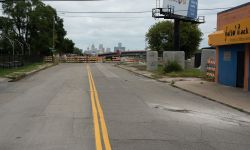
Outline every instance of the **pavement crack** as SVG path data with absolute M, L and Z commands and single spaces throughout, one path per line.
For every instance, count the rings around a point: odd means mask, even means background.
M 154 110 L 155 109 L 158 109 L 172 112 L 183 113 L 191 113 L 192 111 L 193 110 L 184 109 L 173 107 L 169 107 L 161 105 L 153 105 Z

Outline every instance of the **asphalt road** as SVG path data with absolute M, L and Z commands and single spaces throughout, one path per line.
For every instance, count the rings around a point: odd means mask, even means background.
M 166 84 L 142 77 L 108 64 L 89 64 L 87 68 L 86 64 L 62 64 L 40 72 L 32 76 L 15 83 L 0 82 L 0 150 L 92 150 L 109 149 L 109 143 L 112 150 L 237 150 L 249 150 L 250 146 L 250 116 L 246 114 L 220 104 L 205 99 L 172 87 Z

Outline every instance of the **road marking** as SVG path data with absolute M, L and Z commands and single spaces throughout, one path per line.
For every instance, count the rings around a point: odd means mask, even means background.
M 91 100 L 93 105 L 94 103 L 95 110 L 96 112 L 96 105 L 97 107 L 98 112 L 101 125 L 102 137 L 104 142 L 105 148 L 105 150 L 111 150 L 111 146 L 110 142 L 107 128 L 105 120 L 104 115 L 99 99 L 98 92 L 97 92 L 93 76 L 92 75 L 91 71 L 88 65 L 87 70 L 88 70 L 89 82 L 91 90 L 92 91 L 91 94 L 94 94 L 94 97 L 91 96 Z M 99 138 L 101 136 L 99 135 L 95 137 Z M 96 145 L 97 148 L 100 145 Z M 93 112 L 94 114 L 94 110 L 93 108 Z M 98 119 L 97 122 L 99 124 Z M 96 126 L 95 124 L 94 126 Z M 99 125 L 97 126 L 99 127 Z M 99 150 L 98 148 L 97 150 Z M 96 132 L 96 129 L 95 130 Z M 99 133 L 100 135 L 100 132 Z
M 98 119 L 97 109 L 95 104 L 94 95 L 94 90 L 92 86 L 92 85 L 90 74 L 88 69 L 88 75 L 90 90 L 90 95 L 92 107 L 93 120 L 94 128 L 95 136 L 96 150 L 102 150 L 102 146 L 100 133 L 100 129 Z

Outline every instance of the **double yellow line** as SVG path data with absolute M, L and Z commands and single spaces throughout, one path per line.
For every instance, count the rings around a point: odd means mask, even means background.
M 87 66 L 88 77 L 90 90 L 90 95 L 92 108 L 93 120 L 94 126 L 95 140 L 96 146 L 96 150 L 102 150 L 103 148 L 102 143 L 102 139 L 103 139 L 104 144 L 105 146 L 105 150 L 111 150 L 111 147 L 108 132 L 103 112 L 99 99 L 94 80 L 89 66 Z M 101 140 L 101 136 L 102 138 Z

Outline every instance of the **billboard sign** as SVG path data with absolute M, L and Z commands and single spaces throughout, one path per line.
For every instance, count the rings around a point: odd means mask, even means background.
M 196 19 L 197 17 L 198 1 L 199 0 L 164 0 L 163 3 L 163 12 L 167 12 L 169 11 L 168 8 L 171 8 L 175 15 L 179 15 L 185 17 L 191 18 L 192 19 Z

